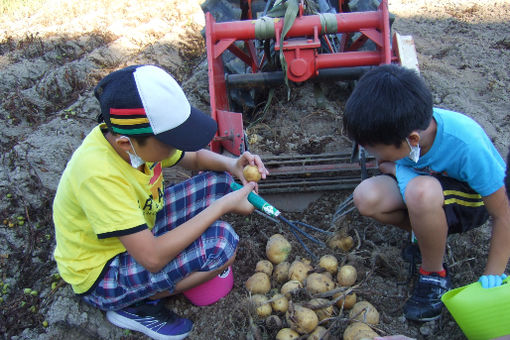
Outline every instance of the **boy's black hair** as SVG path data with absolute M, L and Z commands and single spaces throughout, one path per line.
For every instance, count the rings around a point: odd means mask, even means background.
M 402 142 L 413 130 L 425 130 L 431 121 L 433 104 L 431 93 L 424 81 L 415 71 L 396 65 L 391 64 L 379 66 L 367 72 L 358 82 L 346 104 L 343 119 L 344 128 L 349 137 L 361 145 L 375 145 L 380 144 L 400 146 Z

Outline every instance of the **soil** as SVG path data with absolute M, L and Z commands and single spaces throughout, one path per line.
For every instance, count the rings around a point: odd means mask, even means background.
M 4 12 L 0 17 L 0 95 L 2 99 L 0 113 L 4 123 L 0 133 L 1 162 L 0 173 L 0 235 L 0 333 L 4 339 L 53 339 L 57 338 L 98 339 L 146 339 L 141 333 L 124 331 L 109 324 L 103 313 L 83 304 L 59 277 L 52 256 L 55 241 L 51 216 L 51 204 L 60 175 L 73 151 L 94 125 L 98 106 L 91 92 L 96 82 L 112 71 L 128 65 L 146 63 L 159 64 L 176 77 L 194 105 L 208 113 L 209 101 L 205 44 L 201 31 L 205 24 L 199 1 L 71 1 L 34 1 L 32 7 Z M 510 4 L 505 0 L 480 1 L 470 0 L 390 0 L 389 7 L 395 18 L 393 29 L 414 38 L 421 73 L 432 91 L 436 106 L 465 113 L 481 124 L 502 155 L 506 156 L 510 138 L 510 98 L 507 93 L 510 86 L 510 30 Z M 333 254 L 343 263 L 352 263 L 358 270 L 357 299 L 370 301 L 380 312 L 381 320 L 376 330 L 380 335 L 402 334 L 419 339 L 464 339 L 463 333 L 447 311 L 436 321 L 421 323 L 406 321 L 401 309 L 412 287 L 412 280 L 408 282 L 409 266 L 401 257 L 401 249 L 408 243 L 409 235 L 390 226 L 381 225 L 354 212 L 332 224 L 331 220 L 338 206 L 352 192 L 346 191 L 324 192 L 302 212 L 283 211 L 286 217 L 332 231 L 343 230 L 355 238 L 355 248 L 348 252 L 319 247 L 305 240 L 317 256 Z M 244 118 L 252 152 L 262 155 L 297 154 L 343 151 L 351 145 L 342 133 L 340 122 L 344 103 L 352 88 L 352 83 L 321 84 L 322 96 L 310 95 L 317 92 L 311 84 L 292 86 L 290 100 L 279 94 L 266 113 L 247 112 Z M 282 233 L 293 245 L 290 260 L 302 257 L 315 261 L 301 246 L 289 229 L 255 214 L 246 217 L 225 216 L 235 227 L 241 239 L 237 259 L 233 268 L 235 279 L 233 291 L 215 305 L 204 307 L 193 306 L 182 295 L 168 299 L 168 305 L 181 315 L 192 319 L 195 325 L 189 339 L 251 339 L 254 323 L 264 340 L 275 338 L 276 330 L 257 317 L 245 300 L 248 294 L 243 284 L 253 272 L 257 261 L 265 258 L 265 245 L 271 234 Z M 491 231 L 490 222 L 478 229 L 449 237 L 446 258 L 455 288 L 477 280 L 485 265 Z M 334 338 L 339 338 L 348 323 L 348 313 L 336 310 L 335 320 L 326 324 Z M 167 176 L 184 177 L 183 171 L 175 170 Z M 312 232 L 318 239 L 327 240 L 324 234 Z

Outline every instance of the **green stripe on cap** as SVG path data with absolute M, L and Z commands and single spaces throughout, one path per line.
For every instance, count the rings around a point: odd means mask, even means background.
M 154 134 L 152 129 L 151 127 L 134 129 L 121 129 L 116 127 L 112 127 L 113 131 L 120 134 L 126 134 L 130 135 L 139 134 Z

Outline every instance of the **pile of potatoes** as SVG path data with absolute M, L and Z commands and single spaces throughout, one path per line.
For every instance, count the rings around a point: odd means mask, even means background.
M 246 288 L 250 293 L 250 298 L 259 320 L 265 320 L 267 328 L 277 328 L 276 340 L 304 338 L 311 340 L 317 339 L 327 339 L 327 328 L 330 320 L 339 315 L 341 311 L 349 314 L 350 323 L 344 331 L 343 338 L 349 340 L 371 339 L 377 335 L 369 325 L 377 325 L 379 321 L 379 314 L 376 308 L 367 301 L 357 301 L 356 293 L 352 291 L 345 295 L 346 290 L 356 283 L 357 271 L 355 267 L 349 264 L 339 266 L 337 258 L 333 255 L 323 255 L 315 267 L 306 259 L 296 258 L 291 262 L 289 257 L 292 248 L 290 243 L 280 233 L 271 236 L 266 245 L 266 253 L 267 259 L 261 260 L 256 264 L 255 272 L 245 283 Z

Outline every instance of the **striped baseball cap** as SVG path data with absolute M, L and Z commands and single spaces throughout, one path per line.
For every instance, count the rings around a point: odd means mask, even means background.
M 153 136 L 163 143 L 184 151 L 196 151 L 206 146 L 212 139 L 217 129 L 216 123 L 210 116 L 191 106 L 182 89 L 172 76 L 159 67 L 152 65 L 134 65 L 112 72 L 100 81 L 93 91 L 100 104 L 101 112 L 98 118 L 99 122 L 104 121 L 112 132 L 129 136 Z

